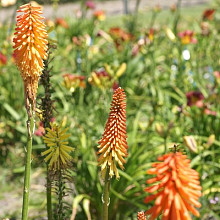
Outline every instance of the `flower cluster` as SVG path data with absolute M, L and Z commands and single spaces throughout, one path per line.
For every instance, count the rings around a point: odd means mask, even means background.
M 102 175 L 104 178 L 107 168 L 109 168 L 109 174 L 111 178 L 116 174 L 116 178 L 119 178 L 118 169 L 117 171 L 116 162 L 121 167 L 119 168 L 124 169 L 123 163 L 127 163 L 123 157 L 127 157 L 127 147 L 128 149 L 126 138 L 127 138 L 126 129 L 126 105 L 125 101 L 126 97 L 123 89 L 119 87 L 120 88 L 116 89 L 113 95 L 113 100 L 111 106 L 108 120 L 105 126 L 104 134 L 103 134 L 102 138 L 99 142 L 98 150 L 97 154 L 100 154 L 98 161 L 101 168 Z
M 150 215 L 150 219 L 156 219 L 162 212 L 163 218 L 161 219 L 174 219 L 178 220 L 183 219 L 191 219 L 189 212 L 198 217 L 200 216 L 199 212 L 195 208 L 195 207 L 199 208 L 201 205 L 198 201 L 198 199 L 201 195 L 201 188 L 199 180 L 199 174 L 194 170 L 190 168 L 190 161 L 186 156 L 179 152 L 165 154 L 157 159 L 161 162 L 152 163 L 152 168 L 147 171 L 148 174 L 152 174 L 157 176 L 147 180 L 147 184 L 154 184 L 144 189 L 149 193 L 153 193 L 145 198 L 145 204 L 155 200 L 154 206 L 145 212 L 146 215 Z
M 72 92 L 74 92 L 78 87 L 85 88 L 86 86 L 85 82 L 84 79 L 85 81 L 85 76 L 76 75 L 72 74 L 64 74 L 63 76 L 64 82 L 63 80 L 64 87 L 65 87 L 71 91 Z

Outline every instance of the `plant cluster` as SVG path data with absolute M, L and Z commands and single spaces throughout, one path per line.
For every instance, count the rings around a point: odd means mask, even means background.
M 140 220 L 151 219 L 219 219 L 220 174 L 220 60 L 219 43 L 220 38 L 219 11 L 220 6 L 217 1 L 211 8 L 192 11 L 193 16 L 188 16 L 185 9 L 181 7 L 181 2 L 165 11 L 158 6 L 149 12 L 150 16 L 136 10 L 122 19 L 106 16 L 104 11 L 96 10 L 94 2 L 86 1 L 80 10 L 76 11 L 73 18 L 42 19 L 41 15 L 42 7 L 33 3 L 22 5 L 18 11 L 16 30 L 14 36 L 10 28 L 10 21 L 0 25 L 0 156 L 2 177 L 0 177 L 2 196 L 12 188 L 12 193 L 17 193 L 22 197 L 22 192 L 14 187 L 15 183 L 22 187 L 25 175 L 23 195 L 23 219 L 44 219 L 47 215 L 49 219 L 108 219 L 113 220 L 136 219 Z M 13 218 L 20 219 L 20 205 L 17 210 L 0 212 L 0 218 Z M 36 185 L 43 190 L 39 192 L 35 190 Z

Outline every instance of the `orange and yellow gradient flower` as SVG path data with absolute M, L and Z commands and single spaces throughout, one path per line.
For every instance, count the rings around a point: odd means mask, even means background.
M 98 150 L 97 154 L 101 154 L 98 159 L 98 162 L 101 168 L 102 175 L 104 179 L 107 168 L 109 168 L 109 174 L 112 178 L 115 174 L 117 179 L 119 178 L 118 169 L 117 171 L 116 162 L 122 170 L 124 168 L 123 164 L 126 163 L 125 159 L 122 157 L 127 157 L 127 150 L 128 148 L 126 138 L 127 138 L 126 127 L 126 104 L 125 102 L 126 96 L 123 89 L 119 87 L 120 88 L 116 89 L 113 95 L 113 101 L 112 101 L 109 115 L 102 138 L 99 142 Z
M 43 67 L 43 59 L 47 58 L 47 34 L 45 27 L 45 25 L 42 21 L 43 17 L 41 16 L 42 12 L 41 11 L 41 7 L 35 7 L 30 3 L 22 6 L 21 5 L 20 9 L 16 11 L 21 14 L 17 16 L 16 31 L 14 34 L 15 36 L 13 40 L 14 44 L 13 49 L 14 47 L 14 54 L 16 65 L 17 65 L 23 79 L 25 90 L 25 94 L 28 99 L 34 103 L 35 103 L 36 96 L 39 78 L 42 73 Z
M 154 220 L 162 213 L 162 220 L 191 220 L 190 212 L 194 215 L 198 217 L 200 216 L 199 212 L 194 208 L 196 207 L 198 208 L 202 206 L 198 201 L 198 199 L 201 195 L 201 188 L 199 180 L 199 174 L 194 170 L 190 168 L 190 161 L 186 156 L 179 152 L 174 153 L 170 153 L 163 155 L 165 156 L 158 157 L 159 162 L 154 163 L 152 166 L 154 168 L 149 169 L 146 173 L 156 175 L 155 177 L 147 180 L 147 184 L 154 184 L 146 188 L 145 191 L 152 194 L 145 198 L 145 203 L 149 203 L 155 199 L 154 206 L 144 213 L 147 215 L 151 215 L 149 219 Z

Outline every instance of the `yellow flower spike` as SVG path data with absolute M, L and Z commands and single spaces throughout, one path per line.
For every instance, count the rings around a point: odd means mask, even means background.
M 116 77 L 118 78 L 122 76 L 126 70 L 127 66 L 126 63 L 122 63 L 120 67 L 119 68 L 116 73 Z
M 104 67 L 105 65 L 105 69 L 109 75 L 113 76 L 114 74 L 114 72 L 110 66 L 111 65 L 105 64 Z
M 41 153 L 42 156 L 46 156 L 44 160 L 49 163 L 49 169 L 53 170 L 62 169 L 66 168 L 71 160 L 71 156 L 69 154 L 75 149 L 69 146 L 68 147 L 68 142 L 67 140 L 70 136 L 70 134 L 66 134 L 67 129 L 69 128 L 64 128 L 59 125 L 59 126 L 54 123 L 51 123 L 51 128 L 46 128 L 47 132 L 43 138 L 45 143 L 49 149 Z

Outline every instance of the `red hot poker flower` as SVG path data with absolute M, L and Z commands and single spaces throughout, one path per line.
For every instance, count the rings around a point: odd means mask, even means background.
M 109 117 L 105 126 L 104 134 L 103 134 L 102 138 L 99 142 L 98 150 L 97 154 L 101 154 L 98 159 L 99 165 L 101 166 L 101 170 L 103 178 L 104 178 L 107 169 L 109 166 L 109 174 L 111 178 L 115 174 L 117 179 L 119 178 L 118 169 L 117 171 L 116 162 L 122 170 L 124 169 L 123 164 L 126 163 L 125 159 L 122 157 L 127 157 L 127 147 L 128 149 L 126 138 L 127 138 L 126 129 L 126 104 L 125 102 L 126 96 L 123 89 L 119 87 L 119 88 L 115 90 L 113 95 L 113 99 L 110 110 Z
M 147 184 L 155 184 L 148 187 L 144 190 L 150 193 L 155 193 L 145 198 L 145 204 L 155 200 L 154 206 L 144 213 L 147 215 L 150 215 L 150 219 L 152 220 L 156 219 L 162 212 L 162 220 L 170 220 L 168 219 L 177 220 L 183 220 L 181 219 L 191 220 L 190 212 L 194 215 L 198 217 L 200 216 L 199 212 L 194 208 L 194 206 L 198 208 L 202 205 L 198 201 L 198 199 L 201 195 L 201 188 L 199 180 L 199 174 L 194 170 L 190 168 L 190 161 L 186 156 L 179 152 L 175 153 L 171 153 L 163 155 L 165 156 L 158 157 L 159 162 L 153 164 L 151 169 L 148 170 L 147 173 L 156 175 L 155 177 L 147 180 Z
M 14 53 L 18 67 L 22 74 L 26 76 L 37 76 L 41 75 L 41 72 L 43 68 L 43 63 L 42 59 L 47 59 L 47 52 L 46 54 L 47 47 L 47 34 L 45 28 L 45 24 L 41 21 L 43 17 L 39 15 L 42 14 L 41 7 L 35 7 L 30 4 L 27 4 L 20 7 L 17 11 L 23 13 L 17 17 L 17 22 L 16 26 L 17 26 L 15 34 L 13 41 L 15 44 L 13 48 L 15 49 Z
M 42 21 L 43 17 L 41 16 L 42 12 L 41 11 L 41 7 L 35 7 L 30 4 L 26 4 L 20 7 L 17 12 L 23 13 L 17 16 L 16 31 L 14 34 L 15 36 L 13 40 L 14 44 L 13 49 L 14 47 L 14 52 L 15 60 L 24 82 L 26 96 L 35 103 L 36 94 L 38 85 L 38 81 L 43 69 L 43 59 L 46 59 L 47 57 L 47 33 L 45 29 L 45 25 Z

